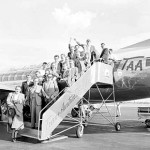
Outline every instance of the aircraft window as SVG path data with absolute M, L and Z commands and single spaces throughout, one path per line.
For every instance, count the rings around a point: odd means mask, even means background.
M 32 71 L 31 70 L 23 73 L 26 75 L 31 74 Z
M 24 73 L 20 72 L 16 74 L 18 75 L 16 76 L 22 75 Z
M 26 75 L 22 75 L 22 80 L 26 80 Z
M 15 76 L 13 75 L 12 77 L 12 74 L 9 78 L 10 81 L 13 81 Z
M 22 75 L 17 75 L 16 78 L 16 80 L 22 80 Z
M 3 76 L 4 75 L 0 75 L 0 82 L 2 82 Z
M 12 73 L 9 78 L 9 81 L 11 81 L 15 80 L 16 73 Z
M 150 58 L 148 59 L 146 59 L 146 66 L 150 66 Z
M 10 74 L 5 74 L 3 77 L 2 81 L 8 81 Z
M 31 72 L 31 76 L 35 75 L 35 74 L 37 70 L 35 70 Z

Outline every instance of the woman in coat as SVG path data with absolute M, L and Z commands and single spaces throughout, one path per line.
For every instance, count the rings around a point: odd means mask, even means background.
M 13 142 L 15 142 L 17 137 L 17 134 L 19 130 L 24 128 L 23 115 L 23 106 L 25 102 L 25 98 L 24 94 L 20 93 L 21 92 L 21 88 L 20 86 L 16 86 L 15 91 L 14 93 L 9 93 L 8 97 L 7 97 L 8 113 L 8 122 L 11 126 L 12 130 L 12 138 Z

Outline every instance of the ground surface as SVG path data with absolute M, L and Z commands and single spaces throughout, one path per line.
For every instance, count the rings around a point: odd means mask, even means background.
M 137 107 L 132 107 L 129 103 L 128 105 L 126 104 L 127 105 L 122 105 L 121 108 L 122 115 L 118 120 L 121 124 L 121 131 L 117 132 L 116 133 L 115 128 L 102 119 L 100 114 L 96 114 L 94 118 L 90 121 L 92 122 L 104 124 L 107 123 L 107 126 L 89 126 L 85 128 L 84 132 L 84 136 L 81 138 L 76 138 L 75 134 L 76 130 L 75 128 L 63 134 L 68 136 L 68 138 L 61 140 L 44 144 L 38 143 L 36 140 L 23 137 L 19 138 L 17 143 L 12 143 L 11 140 L 11 134 L 7 133 L 6 130 L 6 125 L 2 123 L 0 123 L 0 150 L 38 150 L 91 150 L 110 150 L 108 149 L 115 150 L 119 149 L 124 150 L 130 150 L 150 149 L 150 132 L 141 121 L 138 120 L 137 113 Z M 62 128 L 67 125 L 64 124 L 59 127 Z M 111 107 L 110 110 L 112 109 Z

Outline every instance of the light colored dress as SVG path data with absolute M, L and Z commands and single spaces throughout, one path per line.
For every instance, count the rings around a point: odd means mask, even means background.
M 12 120 L 12 124 L 11 128 L 14 129 L 19 130 L 24 128 L 23 115 L 23 107 L 25 100 L 24 94 L 20 93 L 16 94 L 17 93 L 9 93 L 8 98 L 7 96 L 7 101 L 8 107 L 14 108 L 16 112 L 16 113 L 14 117 L 15 118 L 11 118 Z
M 37 127 L 38 125 L 39 118 L 39 114 L 42 108 L 42 96 L 45 96 L 45 93 L 41 85 L 35 85 L 37 86 L 32 86 L 29 91 L 29 95 L 27 96 L 27 100 L 29 100 L 31 112 L 31 127 Z

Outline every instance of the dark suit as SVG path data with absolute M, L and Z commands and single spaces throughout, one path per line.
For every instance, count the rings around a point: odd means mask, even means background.
M 101 59 L 102 57 L 102 62 L 103 62 L 107 64 L 108 63 L 109 55 L 109 50 L 106 48 L 104 48 L 100 56 Z
M 25 98 L 27 95 L 28 90 L 29 92 L 29 88 L 33 86 L 33 82 L 32 81 L 29 83 L 26 82 L 28 81 L 24 81 L 22 84 L 21 89 L 22 89 L 22 93 L 25 94 Z

